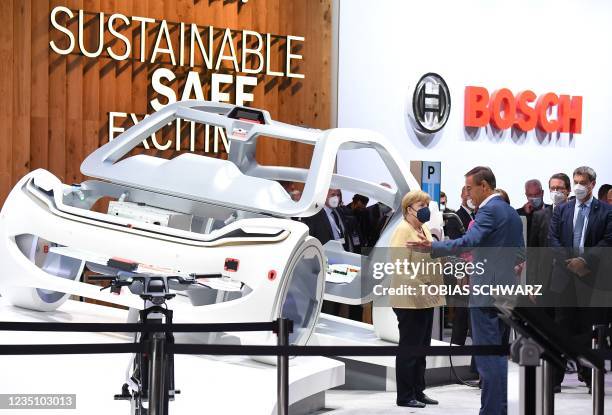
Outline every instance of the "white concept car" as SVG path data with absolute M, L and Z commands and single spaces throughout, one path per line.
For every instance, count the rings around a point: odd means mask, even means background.
M 282 316 L 294 319 L 295 328 L 290 340 L 294 344 L 306 344 L 317 320 L 323 298 L 350 304 L 362 304 L 370 300 L 357 275 L 352 281 L 325 281 L 328 264 L 346 264 L 359 268 L 361 255 L 345 252 L 337 241 L 331 241 L 323 248 L 318 240 L 309 236 L 307 226 L 294 218 L 312 216 L 323 207 L 329 187 L 363 194 L 392 208 L 395 212 L 377 244 L 384 247 L 394 227 L 401 219 L 401 198 L 409 189 L 418 187 L 407 162 L 399 158 L 391 143 L 378 133 L 356 129 L 316 130 L 274 122 L 267 111 L 202 101 L 184 101 L 169 105 L 145 119 L 88 156 L 81 165 L 81 172 L 92 179 L 77 185 L 66 185 L 47 170 L 35 170 L 21 179 L 8 196 L 0 214 L 0 256 L 3 268 L 0 278 L 0 294 L 14 305 L 44 311 L 55 310 L 71 295 L 104 301 L 136 309 L 143 308 L 142 300 L 128 291 L 117 295 L 81 281 L 84 268 L 102 275 L 117 272 L 109 261 L 120 257 L 137 264 L 140 271 L 202 275 L 203 286 L 188 290 L 173 303 L 176 322 L 226 322 L 269 321 Z M 186 153 L 169 160 L 142 154 L 129 156 L 130 151 L 145 139 L 177 118 L 223 128 L 231 144 L 227 160 Z M 363 148 L 374 149 L 385 163 L 395 183 L 395 189 L 334 173 L 335 159 L 339 150 L 355 150 Z M 254 160 L 259 135 L 313 145 L 313 154 L 310 169 L 260 165 Z M 293 200 L 278 181 L 304 182 L 305 186 L 300 201 Z M 95 202 L 103 198 L 111 199 L 107 214 L 91 210 Z M 237 334 L 246 343 L 250 334 Z

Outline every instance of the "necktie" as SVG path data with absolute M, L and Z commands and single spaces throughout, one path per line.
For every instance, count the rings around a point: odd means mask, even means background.
M 573 247 L 579 249 L 586 217 L 585 210 L 586 206 L 582 203 L 579 207 L 579 209 L 575 225 L 574 224 L 573 239 Z
M 473 221 L 474 217 L 474 212 L 464 208 L 467 213 L 468 213 L 469 216 Z
M 335 210 L 331 210 L 332 216 L 335 222 L 339 233 L 339 237 L 342 238 L 344 237 L 342 228 L 339 217 Z

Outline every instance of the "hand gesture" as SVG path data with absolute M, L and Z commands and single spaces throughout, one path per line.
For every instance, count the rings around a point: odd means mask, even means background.
M 421 235 L 418 235 L 419 240 L 415 242 L 408 242 L 404 245 L 408 248 L 410 248 L 418 252 L 421 252 L 426 253 L 431 252 L 432 247 L 432 243 L 425 237 Z

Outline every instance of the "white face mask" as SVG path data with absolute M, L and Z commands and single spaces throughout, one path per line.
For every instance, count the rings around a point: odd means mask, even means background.
M 440 211 L 442 211 L 443 212 L 446 208 L 446 204 L 442 203 L 440 205 L 440 209 L 439 207 Z
M 471 198 L 468 198 L 466 202 L 467 206 L 470 210 L 474 210 L 475 208 L 475 206 Z
M 558 190 L 555 190 L 550 192 L 551 197 L 552 201 L 555 206 L 559 205 L 565 202 L 567 198 L 567 196 L 562 192 Z
M 337 208 L 339 205 L 339 197 L 337 196 L 333 196 L 328 199 L 328 203 L 329 207 L 333 208 Z
M 574 191 L 574 193 L 576 197 L 579 201 L 584 201 L 588 193 L 589 189 L 585 186 L 581 184 L 575 184 Z

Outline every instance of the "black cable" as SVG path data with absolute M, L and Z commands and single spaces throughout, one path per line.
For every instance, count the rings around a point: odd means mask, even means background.
M 479 386 L 478 384 L 470 383 L 459 376 L 456 371 L 453 364 L 451 355 L 449 355 L 450 369 L 453 375 L 457 381 L 461 384 L 465 386 L 476 388 L 480 387 Z

